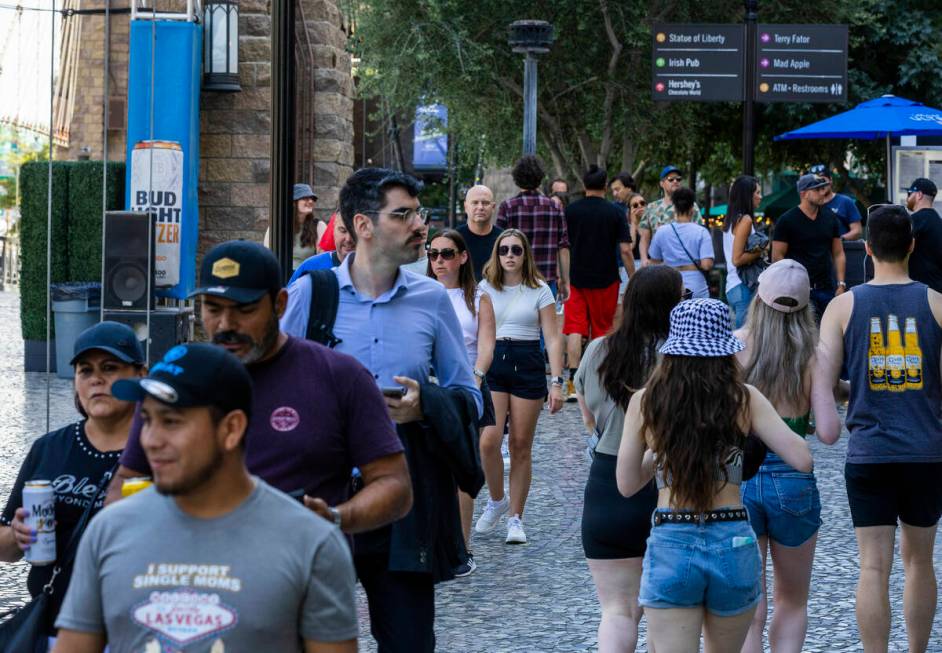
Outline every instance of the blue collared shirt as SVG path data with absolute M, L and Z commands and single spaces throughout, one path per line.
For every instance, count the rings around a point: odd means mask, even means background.
M 443 286 L 433 279 L 400 269 L 392 289 L 375 298 L 359 294 L 352 281 L 349 268 L 356 253 L 350 253 L 334 271 L 337 276 L 340 288 L 338 312 L 333 332 L 341 341 L 336 350 L 353 356 L 371 372 L 380 387 L 397 386 L 392 376 L 407 376 L 421 383 L 428 383 L 431 367 L 435 370 L 438 384 L 443 387 L 461 387 L 473 394 L 480 417 L 483 409 L 482 396 L 475 382 L 464 344 L 462 331 L 448 295 Z M 305 274 L 289 286 L 287 309 L 280 322 L 281 331 L 300 338 L 306 337 L 311 297 L 311 280 Z
M 292 284 L 300 277 L 310 271 L 322 269 L 329 269 L 337 266 L 335 259 L 336 252 L 324 252 L 308 258 L 307 258 L 294 272 L 289 280 L 288 285 Z

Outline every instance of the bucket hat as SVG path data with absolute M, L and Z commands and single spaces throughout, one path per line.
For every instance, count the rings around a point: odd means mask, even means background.
M 668 338 L 660 349 L 660 353 L 666 355 L 701 357 L 718 357 L 729 356 L 744 349 L 744 344 L 732 335 L 729 311 L 725 303 L 712 299 L 694 299 L 679 302 L 670 313 L 670 326 Z

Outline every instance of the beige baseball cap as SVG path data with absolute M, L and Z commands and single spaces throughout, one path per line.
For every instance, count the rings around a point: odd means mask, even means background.
M 767 267 L 758 277 L 758 295 L 765 304 L 778 311 L 786 313 L 798 312 L 808 305 L 810 297 L 810 282 L 808 273 L 805 267 L 797 261 L 790 259 L 783 259 Z

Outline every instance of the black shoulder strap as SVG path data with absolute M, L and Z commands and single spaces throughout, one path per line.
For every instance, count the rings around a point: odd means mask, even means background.
M 333 327 L 335 323 L 339 304 L 339 284 L 335 273 L 330 269 L 322 269 L 307 272 L 311 282 L 311 290 L 310 307 L 306 338 L 332 348 L 336 347 L 342 341 L 333 335 Z

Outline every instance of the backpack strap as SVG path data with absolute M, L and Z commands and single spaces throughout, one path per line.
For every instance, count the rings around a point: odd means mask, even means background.
M 311 282 L 311 290 L 310 307 L 306 338 L 324 345 L 330 348 L 334 348 L 343 341 L 334 336 L 333 329 L 337 316 L 339 301 L 339 283 L 335 274 L 331 269 L 322 269 L 307 272 Z

